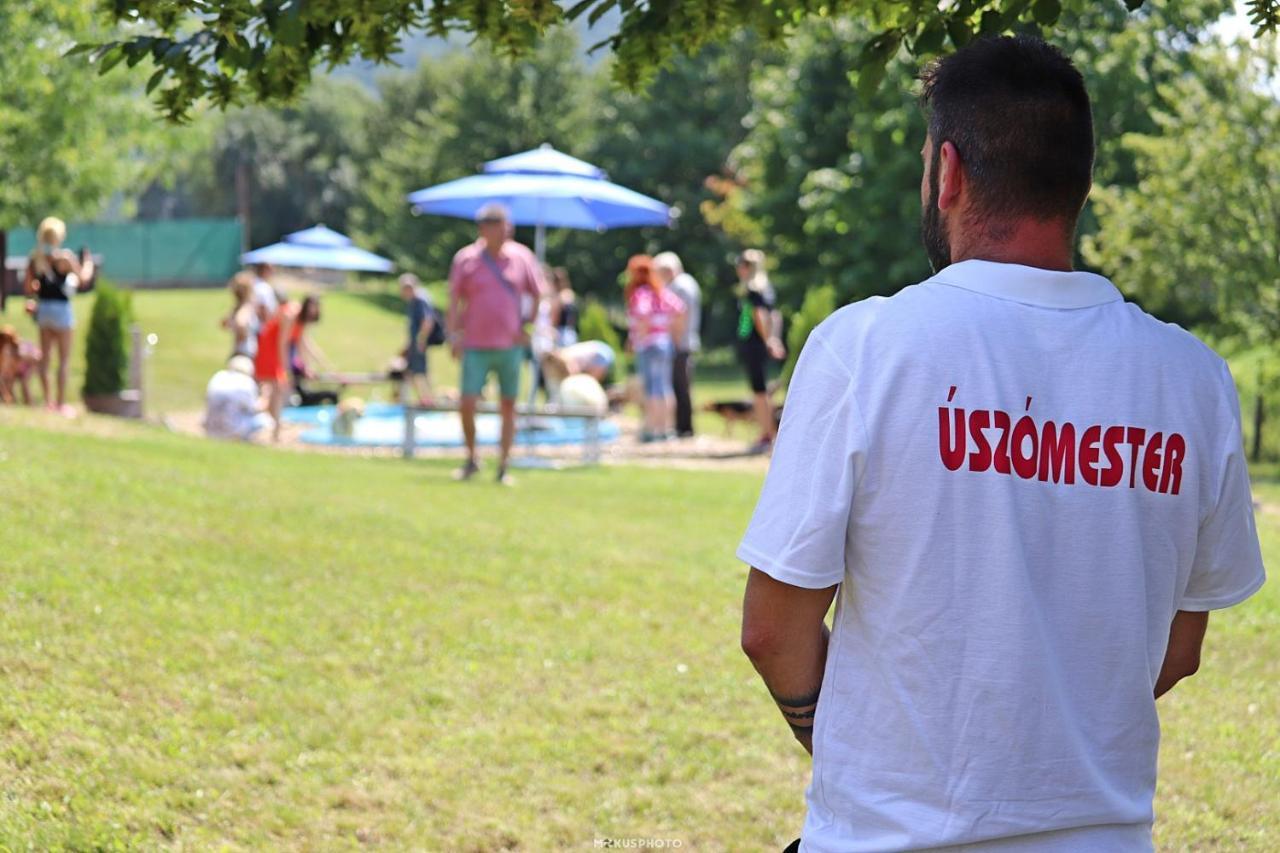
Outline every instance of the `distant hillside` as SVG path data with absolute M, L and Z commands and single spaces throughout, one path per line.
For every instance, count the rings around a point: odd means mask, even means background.
M 366 61 L 353 62 L 332 72 L 333 76 L 356 80 L 371 89 L 375 88 L 377 75 L 396 68 L 409 69 L 416 68 L 422 60 L 441 56 L 452 50 L 465 50 L 471 41 L 466 36 L 453 36 L 447 39 L 436 38 L 423 34 L 413 34 L 402 40 L 402 50 L 393 58 L 394 64 L 380 65 Z M 592 26 L 588 27 L 584 18 L 572 24 L 579 36 L 580 48 L 584 62 L 589 66 L 596 64 L 608 54 L 606 48 L 589 55 L 588 49 L 617 31 L 622 16 L 616 9 L 612 9 Z

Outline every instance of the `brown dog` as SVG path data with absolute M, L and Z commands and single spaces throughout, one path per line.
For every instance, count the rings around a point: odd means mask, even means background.
M 702 411 L 718 415 L 725 421 L 725 435 L 731 435 L 734 424 L 738 422 L 752 424 L 756 422 L 752 400 L 723 400 L 708 402 L 701 407 Z M 782 405 L 775 405 L 774 410 L 775 429 L 780 423 L 782 410 Z

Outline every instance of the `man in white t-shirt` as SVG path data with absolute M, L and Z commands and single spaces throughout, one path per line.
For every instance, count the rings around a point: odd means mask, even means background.
M 1159 728 L 1155 699 L 1197 668 L 1209 611 L 1240 603 L 1264 583 L 1235 391 L 1226 363 L 1188 333 L 1144 314 L 1100 275 L 1071 271 L 1075 222 L 1091 185 L 1093 125 L 1082 78 L 1062 54 L 1035 38 L 980 40 L 931 66 L 923 77 L 929 132 L 923 151 L 923 232 L 936 275 L 889 298 L 872 298 L 839 310 L 811 334 L 795 370 L 769 475 L 738 555 L 752 566 L 744 603 L 742 645 L 814 763 L 800 850 L 845 853 L 933 848 L 1012 851 L 1150 851 Z M 837 604 L 829 635 L 823 621 L 833 598 Z
M 207 387 L 204 426 L 207 435 L 216 438 L 248 440 L 256 433 L 273 425 L 273 418 L 262 409 L 259 399 L 259 389 L 253 377 L 254 367 L 252 360 L 243 355 L 236 355 L 229 360 L 227 366 L 212 377 Z

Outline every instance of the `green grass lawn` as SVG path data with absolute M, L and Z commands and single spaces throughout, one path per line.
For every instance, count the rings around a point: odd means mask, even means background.
M 0 409 L 0 483 L 8 500 L 0 556 L 0 675 L 0 849 L 352 849 L 367 844 L 432 850 L 591 849 L 594 837 L 679 838 L 688 850 L 778 850 L 799 831 L 808 766 L 736 645 L 743 569 L 731 556 L 759 486 L 758 475 L 617 468 L 523 474 L 516 490 L 451 483 L 445 463 L 305 455 L 177 437 L 150 428 L 89 420 L 67 423 Z M 1248 604 L 1213 618 L 1201 673 L 1160 702 L 1165 729 L 1157 826 L 1160 849 L 1275 849 L 1280 838 L 1277 637 L 1280 601 L 1274 582 Z M 1271 565 L 1280 554 L 1280 515 L 1265 511 L 1259 520 Z M 1280 485 L 1264 483 L 1258 495 L 1280 505 Z

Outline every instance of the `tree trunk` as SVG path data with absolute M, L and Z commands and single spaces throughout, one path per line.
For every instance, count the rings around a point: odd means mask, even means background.
M 1254 428 L 1253 443 L 1251 451 L 1251 460 L 1256 463 L 1260 461 L 1262 445 L 1263 425 L 1265 417 L 1264 398 L 1264 378 L 1262 361 L 1259 359 L 1256 375 L 1256 392 L 1254 418 Z
M 237 210 L 237 214 L 240 219 L 242 231 L 241 244 L 241 253 L 248 252 L 251 248 L 251 190 L 249 168 L 245 162 L 241 161 L 237 163 L 235 174 L 235 187 Z

